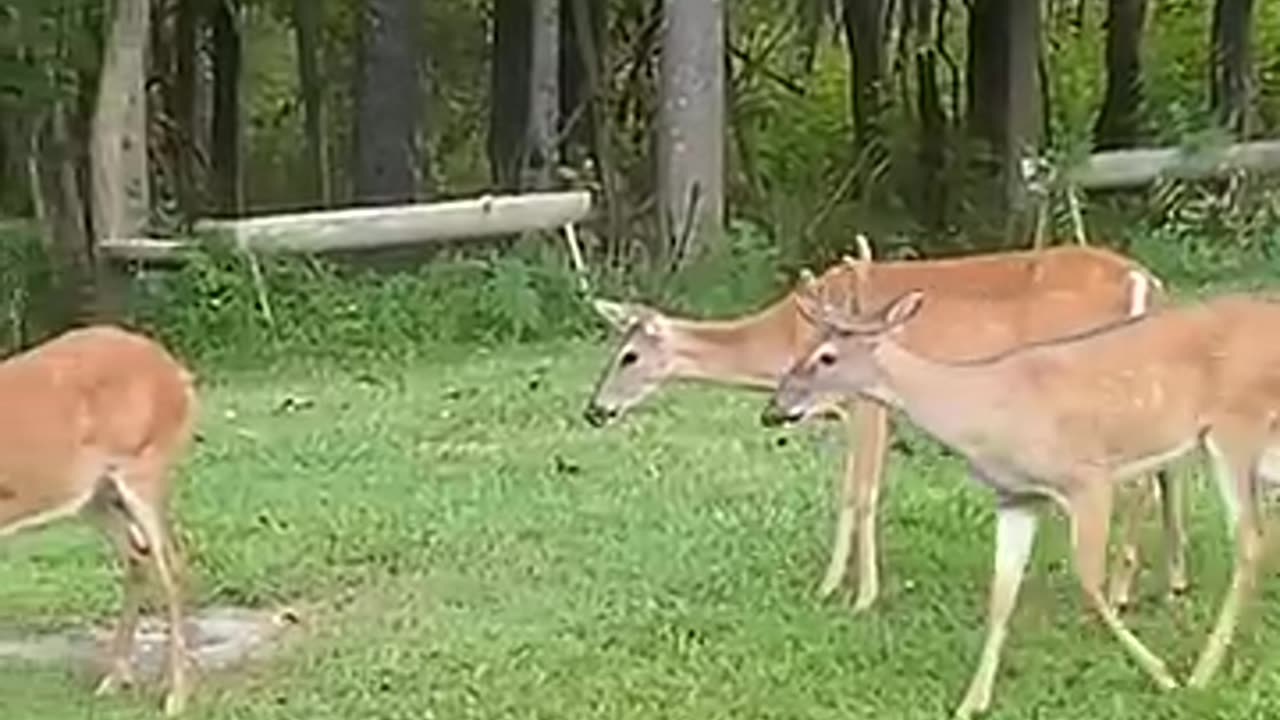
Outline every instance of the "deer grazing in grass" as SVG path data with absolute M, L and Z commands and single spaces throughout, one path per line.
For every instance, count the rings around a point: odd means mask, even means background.
M 1231 641 L 1241 606 L 1252 588 L 1262 548 L 1259 482 L 1280 482 L 1280 344 L 1273 335 L 1280 326 L 1280 301 L 1228 294 L 1199 304 L 1167 308 L 1107 327 L 1035 343 L 965 362 L 944 362 L 926 357 L 901 341 L 932 301 L 927 291 L 909 290 L 878 310 L 854 315 L 841 304 L 825 302 L 814 282 L 802 304 L 823 328 L 784 376 L 760 418 L 766 425 L 797 421 L 821 407 L 829 397 L 858 394 L 902 411 L 916 424 L 969 460 L 974 478 L 994 491 L 996 502 L 996 544 L 985 641 L 967 694 L 954 714 L 961 719 L 988 708 L 1007 626 L 1037 529 L 1037 509 L 1047 501 L 1062 507 L 1069 519 L 1076 571 L 1087 602 L 1138 665 L 1163 689 L 1178 686 L 1164 662 L 1131 633 L 1104 594 L 1105 558 L 1114 486 L 1169 463 L 1199 446 L 1206 448 L 1235 540 L 1235 571 L 1215 624 L 1190 676 L 1189 685 L 1204 686 L 1216 672 Z M 987 301 L 974 303 L 973 313 L 987 312 Z
M 932 357 L 957 360 L 981 357 L 1019 344 L 1076 332 L 1145 312 L 1163 299 L 1160 283 L 1140 265 L 1116 253 L 1090 247 L 1061 246 L 1038 251 L 997 253 L 928 261 L 873 262 L 868 241 L 858 235 L 859 259 L 847 258 L 824 272 L 817 285 L 837 291 L 857 307 L 876 307 L 909 288 L 922 287 L 931 292 L 931 302 L 902 338 L 908 347 Z M 594 307 L 623 335 L 602 373 L 584 415 L 594 425 L 613 421 L 671 379 L 693 379 L 771 390 L 786 369 L 818 332 L 800 309 L 795 291 L 757 313 L 730 320 L 695 320 L 669 316 L 646 306 L 597 300 Z M 843 399 L 829 408 L 845 418 L 849 441 L 831 558 L 818 592 L 825 597 L 840 587 L 847 573 L 856 535 L 858 582 L 854 612 L 869 609 L 879 594 L 876 514 L 888 438 L 888 414 L 880 405 L 856 399 Z M 1170 590 L 1178 593 L 1187 587 L 1181 505 L 1176 484 L 1167 474 L 1159 474 Z M 1116 574 L 1111 590 L 1119 604 L 1126 604 L 1137 564 L 1137 548 L 1126 529 L 1123 555 L 1127 563 Z M 1004 299 L 975 311 L 973 301 Z
M 170 472 L 191 439 L 196 402 L 191 376 L 167 351 L 149 339 L 108 325 L 72 330 L 41 345 L 0 362 L 0 537 L 80 514 L 104 532 L 120 556 L 124 571 L 123 609 L 110 646 L 109 669 L 97 689 L 102 694 L 132 682 L 131 659 L 147 570 L 159 581 L 167 605 L 170 630 L 168 649 L 168 689 L 164 704 L 166 714 L 177 715 L 184 708 L 189 692 L 176 550 L 172 540 L 166 510 Z

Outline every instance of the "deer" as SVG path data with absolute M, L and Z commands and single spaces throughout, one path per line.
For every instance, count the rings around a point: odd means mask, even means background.
M 1098 247 L 1061 245 L 1040 250 L 982 254 L 948 259 L 874 262 L 868 239 L 859 233 L 856 238 L 858 259 L 847 255 L 817 278 L 819 286 L 839 288 L 845 297 L 862 306 L 875 306 L 910 288 L 923 287 L 932 292 L 932 302 L 902 340 L 910 347 L 933 357 L 960 359 L 979 357 L 1016 344 L 1073 332 L 1143 313 L 1164 301 L 1163 285 L 1156 276 L 1133 260 Z M 818 332 L 800 310 L 798 288 L 754 314 L 726 320 L 699 320 L 672 316 L 645 305 L 596 299 L 592 304 L 621 337 L 602 370 L 584 414 L 590 424 L 602 427 L 618 419 L 670 380 L 707 381 L 763 391 L 772 390 L 784 371 Z M 876 526 L 881 481 L 889 439 L 888 413 L 878 404 L 854 398 L 832 404 L 827 411 L 844 418 L 848 441 L 830 558 L 817 592 L 824 599 L 844 584 L 856 540 L 857 553 L 857 590 L 851 611 L 866 612 L 877 601 L 880 586 Z M 1184 551 L 1185 539 L 1179 486 L 1169 474 L 1161 472 L 1154 483 L 1161 501 L 1169 596 L 1181 595 L 1188 586 Z M 1110 590 L 1117 605 L 1127 607 L 1138 564 L 1137 548 L 1126 525 L 1121 546 L 1124 563 L 1113 579 Z M 1009 298 L 973 314 L 970 300 Z M 1132 505 L 1134 518 L 1145 509 L 1146 495 L 1138 495 Z M 1050 296 L 1032 294 L 1044 290 L 1081 291 Z
M 0 536 L 7 536 L 78 516 L 104 532 L 123 565 L 123 607 L 108 649 L 108 669 L 94 692 L 105 695 L 133 683 L 131 656 L 148 572 L 158 581 L 166 603 L 170 629 L 167 648 L 167 692 L 162 706 L 169 717 L 183 712 L 190 693 L 178 576 L 179 560 L 166 511 L 170 474 L 192 438 L 197 403 L 192 374 L 156 341 L 113 325 L 92 325 L 67 331 L 0 362 Z
M 1103 591 L 1108 536 L 1115 488 L 1201 448 L 1206 451 L 1235 544 L 1233 575 L 1213 628 L 1187 681 L 1190 687 L 1205 687 L 1219 668 L 1233 636 L 1241 608 L 1254 585 L 1263 546 L 1260 483 L 1280 483 L 1280 346 L 1272 335 L 1280 325 L 1280 300 L 1240 294 L 1224 295 L 1196 304 L 1171 306 L 1110 325 L 1021 345 L 967 361 L 932 360 L 902 341 L 932 299 L 927 290 L 907 290 L 878 309 L 857 313 L 824 297 L 816 283 L 808 283 L 803 306 L 822 328 L 784 375 L 760 415 L 767 426 L 799 422 L 834 397 L 858 395 L 905 413 L 913 423 L 969 460 L 972 478 L 993 491 L 995 510 L 995 549 L 984 642 L 968 689 L 954 716 L 963 719 L 988 709 L 1008 624 L 1034 540 L 1042 506 L 1058 506 L 1069 520 L 1076 575 L 1088 605 L 1133 660 L 1163 690 L 1179 686 L 1165 663 L 1129 630 Z M 973 301 L 972 313 L 986 312 L 992 301 L 984 301 Z

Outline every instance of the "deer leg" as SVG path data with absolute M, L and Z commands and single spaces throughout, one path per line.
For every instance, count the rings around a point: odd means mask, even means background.
M 108 670 L 96 689 L 97 694 L 104 695 L 134 684 L 132 668 L 132 657 L 146 577 L 143 561 L 129 539 L 125 520 L 108 510 L 98 522 L 116 549 L 121 561 L 124 574 L 122 610 L 109 647 Z
M 1257 567 L 1262 551 L 1261 521 L 1260 510 L 1256 495 L 1256 474 L 1250 464 L 1237 459 L 1233 462 L 1211 438 L 1206 444 L 1212 461 L 1211 466 L 1228 515 L 1228 522 L 1236 540 L 1236 556 L 1232 579 L 1214 627 L 1195 665 L 1189 680 L 1189 686 L 1200 688 L 1205 687 L 1218 669 L 1233 638 L 1239 615 L 1245 600 L 1252 592 L 1256 579 Z
M 1108 591 L 1109 604 L 1120 612 L 1130 605 L 1134 580 L 1141 568 L 1138 534 L 1141 522 L 1149 510 L 1150 491 L 1154 490 L 1154 486 L 1149 487 L 1145 482 L 1124 483 L 1116 491 L 1121 494 L 1121 524 L 1119 530 L 1119 562 L 1111 575 Z
M 1017 595 L 1034 542 L 1038 522 L 1035 503 L 1005 498 L 997 506 L 995 554 L 992 584 L 990 589 L 986 635 L 978 664 L 966 694 L 953 717 L 962 720 L 989 709 L 993 685 L 1007 631 L 1008 621 L 1016 602 Z
M 1167 570 L 1167 582 L 1170 595 L 1176 596 L 1185 594 L 1189 586 L 1189 582 L 1186 569 L 1186 553 L 1187 541 L 1185 529 L 1185 505 L 1183 499 L 1184 484 L 1182 480 L 1173 476 L 1166 468 L 1156 472 L 1156 480 L 1159 487 Z
M 837 518 L 829 564 L 818 591 L 819 598 L 827 598 L 840 587 L 846 575 L 852 553 L 852 545 L 855 535 L 856 516 L 854 499 L 857 493 L 857 460 L 866 449 L 860 445 L 864 440 L 858 432 L 857 414 L 863 401 L 854 401 L 852 410 L 848 409 L 843 413 L 847 437 L 844 471 L 839 488 Z
M 879 595 L 877 530 L 878 505 L 888 438 L 888 416 L 884 407 L 869 401 L 863 401 L 858 410 L 860 442 L 860 451 L 855 459 L 856 494 L 855 498 L 858 553 L 858 589 L 853 608 L 854 613 L 868 610 Z
M 1103 584 L 1105 579 L 1106 551 L 1112 500 L 1110 478 L 1098 477 L 1085 481 L 1078 492 L 1067 500 L 1070 517 L 1076 569 L 1085 597 L 1111 632 L 1141 668 L 1163 689 L 1177 688 L 1177 683 L 1164 662 L 1143 644 L 1124 624 L 1115 610 L 1109 604 L 1103 593 Z
M 167 659 L 168 689 L 164 705 L 166 715 L 173 716 L 183 712 L 190 692 L 187 663 L 187 654 L 180 594 L 176 579 L 172 541 L 160 512 L 160 502 L 147 502 L 116 480 L 116 490 L 123 502 L 123 508 L 129 519 L 130 528 L 151 550 L 145 555 L 162 588 L 167 607 L 170 628 Z

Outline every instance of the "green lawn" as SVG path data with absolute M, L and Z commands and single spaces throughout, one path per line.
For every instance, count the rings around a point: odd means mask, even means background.
M 406 367 L 361 372 L 335 365 L 203 378 L 202 438 L 181 477 L 176 509 L 189 548 L 197 603 L 299 604 L 307 624 L 274 659 L 234 673 L 203 678 L 192 701 L 191 718 L 835 718 L 941 718 L 963 694 L 981 640 L 993 518 L 985 492 L 967 482 L 961 464 L 909 430 L 891 459 L 882 518 L 885 588 L 875 613 L 854 618 L 843 601 L 818 602 L 813 593 L 827 554 L 842 434 L 830 423 L 770 432 L 756 423 L 763 396 L 712 388 L 670 388 L 622 425 L 597 431 L 578 419 L 604 354 L 599 345 L 569 344 L 467 354 Z M 1159 694 L 1085 610 L 1066 561 L 1063 524 L 1059 517 L 1044 525 L 996 686 L 994 718 L 1261 717 L 1280 710 L 1280 678 L 1272 670 L 1280 614 L 1255 606 L 1213 691 Z M 118 608 L 118 577 L 103 544 L 89 531 L 70 524 L 0 543 L 0 624 L 42 629 L 111 619 Z M 1217 499 L 1198 475 L 1191 489 L 1193 595 L 1178 605 L 1165 604 L 1161 572 L 1145 572 L 1131 624 L 1184 678 L 1208 630 L 1229 569 Z M 148 718 L 159 705 L 155 688 L 94 702 L 87 677 L 10 664 L 0 669 L 0 718 Z M 1156 524 L 1147 524 L 1147 558 L 1160 568 Z M 315 401 L 303 409 L 281 409 L 289 396 Z M 1265 597 L 1280 598 L 1280 583 L 1269 581 Z

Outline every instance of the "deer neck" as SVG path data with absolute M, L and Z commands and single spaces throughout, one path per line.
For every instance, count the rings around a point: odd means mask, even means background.
M 671 371 L 672 377 L 760 388 L 771 388 L 791 364 L 797 351 L 795 343 L 795 320 L 790 322 L 780 303 L 752 316 L 729 321 L 704 321 L 668 319 L 673 354 Z
M 962 451 L 975 450 L 974 443 L 985 443 L 987 424 L 997 421 L 990 414 L 1007 404 L 1002 399 L 1014 391 L 1008 378 L 988 372 L 983 368 L 951 365 L 936 362 L 911 352 L 894 341 L 887 340 L 878 344 L 873 352 L 873 357 L 880 372 L 878 380 L 865 390 L 865 394 L 906 413 L 914 423 L 940 440 Z

